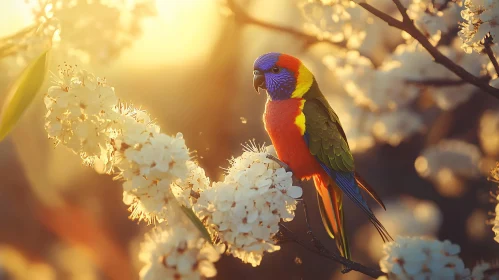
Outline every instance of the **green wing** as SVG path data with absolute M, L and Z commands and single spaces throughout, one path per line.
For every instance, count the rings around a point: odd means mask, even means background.
M 346 136 L 342 128 L 338 117 L 320 92 L 316 93 L 312 92 L 316 96 L 306 96 L 306 101 L 304 105 L 303 112 L 305 116 L 305 130 L 310 152 L 315 156 L 324 164 L 331 169 L 337 171 L 349 172 L 354 171 L 354 160 L 347 142 Z

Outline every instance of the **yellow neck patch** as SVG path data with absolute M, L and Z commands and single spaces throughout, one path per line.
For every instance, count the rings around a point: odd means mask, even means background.
M 298 70 L 298 75 L 296 83 L 296 87 L 291 96 L 291 98 L 301 98 L 305 95 L 312 85 L 314 78 L 312 73 L 302 64 L 300 64 L 300 66 Z
M 303 109 L 306 101 L 305 99 L 301 99 L 300 102 L 300 107 L 299 105 L 300 112 L 296 117 L 294 122 L 297 127 L 299 128 L 301 135 L 304 135 L 305 131 L 305 121 L 306 121 L 304 113 L 303 114 Z

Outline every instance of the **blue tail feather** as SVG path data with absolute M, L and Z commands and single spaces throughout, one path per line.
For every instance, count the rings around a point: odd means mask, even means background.
M 393 239 L 384 227 L 375 216 L 365 200 L 362 195 L 361 190 L 356 181 L 354 172 L 347 172 L 335 171 L 331 169 L 321 162 L 319 162 L 322 167 L 331 178 L 333 178 L 337 186 L 358 206 L 367 214 L 370 220 L 376 228 L 379 233 L 384 241 L 393 240 Z

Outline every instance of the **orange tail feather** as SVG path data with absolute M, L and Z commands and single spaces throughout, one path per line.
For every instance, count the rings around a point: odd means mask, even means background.
M 342 203 L 343 195 L 340 189 L 336 185 L 335 183 L 330 180 L 329 176 L 320 174 L 318 175 L 314 175 L 313 179 L 318 193 L 318 201 L 322 219 L 325 228 L 331 238 L 335 239 L 338 249 L 344 258 L 351 259 L 350 251 L 344 225 L 344 217 Z

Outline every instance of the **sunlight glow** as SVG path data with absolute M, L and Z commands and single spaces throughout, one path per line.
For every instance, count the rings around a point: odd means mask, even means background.
M 133 47 L 124 54 L 124 63 L 132 63 L 136 66 L 156 64 L 187 62 L 201 59 L 210 53 L 213 44 L 220 27 L 221 17 L 219 13 L 218 5 L 217 1 L 199 0 L 185 0 L 181 1 L 173 0 L 157 0 L 158 17 L 148 19 L 143 22 L 144 33 L 141 39 L 135 43 Z

